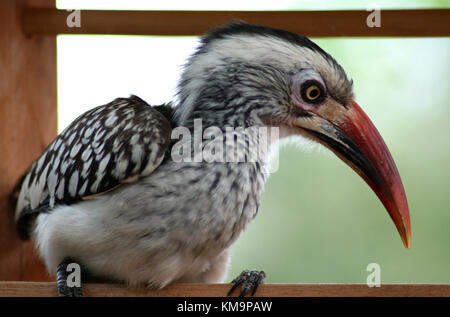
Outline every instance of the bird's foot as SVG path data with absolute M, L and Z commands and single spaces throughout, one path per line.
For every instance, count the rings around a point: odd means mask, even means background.
M 57 281 L 58 297 L 82 297 L 83 293 L 81 283 L 81 267 L 73 258 L 67 257 L 57 266 Z
M 241 292 L 239 297 L 244 297 L 252 288 L 251 296 L 254 295 L 259 285 L 265 281 L 266 275 L 264 271 L 244 270 L 241 274 L 232 281 L 233 285 L 229 291 L 227 295 L 228 296 L 241 284 Z

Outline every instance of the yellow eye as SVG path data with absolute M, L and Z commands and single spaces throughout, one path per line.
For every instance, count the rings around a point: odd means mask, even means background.
M 321 92 L 318 86 L 314 85 L 310 85 L 306 90 L 306 94 L 305 94 L 308 100 L 313 101 L 319 98 L 321 93 Z
M 307 81 L 306 81 L 301 85 L 300 90 L 301 98 L 306 102 L 312 104 L 320 104 L 326 97 L 325 89 L 323 87 L 320 83 L 314 80 L 309 80 Z

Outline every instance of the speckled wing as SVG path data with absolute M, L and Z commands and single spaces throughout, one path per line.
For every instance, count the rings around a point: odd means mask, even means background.
M 140 177 L 149 175 L 162 161 L 170 143 L 171 125 L 168 119 L 160 112 L 136 96 L 128 98 L 119 98 L 108 104 L 92 109 L 79 117 L 56 138 L 33 164 L 24 178 L 16 208 L 16 216 L 19 234 L 27 225 L 29 216 L 41 212 L 51 210 L 56 204 L 70 204 L 109 191 L 121 183 L 137 181 Z

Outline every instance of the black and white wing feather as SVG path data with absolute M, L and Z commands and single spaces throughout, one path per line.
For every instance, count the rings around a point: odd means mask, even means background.
M 23 237 L 27 236 L 28 219 L 31 215 L 51 210 L 56 204 L 70 204 L 110 190 L 122 183 L 135 181 L 140 177 L 149 175 L 162 161 L 170 143 L 171 127 L 170 121 L 160 112 L 136 96 L 128 98 L 119 98 L 108 104 L 92 109 L 79 117 L 56 138 L 33 164 L 24 178 L 16 208 L 16 218 L 19 234 Z

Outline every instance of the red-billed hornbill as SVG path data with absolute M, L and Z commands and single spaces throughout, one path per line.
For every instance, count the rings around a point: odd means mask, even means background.
M 174 160 L 173 132 L 177 127 L 194 133 L 194 119 L 201 119 L 201 132 L 225 132 L 226 128 L 277 127 L 281 138 L 295 135 L 318 142 L 332 151 L 360 175 L 379 197 L 393 221 L 406 247 L 410 247 L 410 221 L 406 197 L 399 174 L 388 149 L 373 124 L 354 100 L 352 85 L 341 66 L 327 53 L 307 38 L 285 31 L 242 23 L 235 23 L 215 29 L 202 38 L 199 48 L 189 59 L 179 82 L 176 100 L 170 104 L 152 107 L 138 97 L 120 98 L 84 113 L 60 134 L 34 163 L 24 178 L 16 209 L 16 219 L 19 232 L 23 238 L 33 237 L 49 272 L 57 272 L 59 294 L 65 296 L 80 295 L 81 289 L 68 287 L 65 280 L 67 263 L 76 260 L 89 275 L 110 280 L 161 287 L 174 282 L 223 282 L 229 264 L 232 244 L 257 213 L 265 182 L 269 151 L 264 152 L 256 161 L 231 162 L 220 160 Z M 263 281 L 265 272 L 245 271 L 235 281 L 235 286 L 242 284 L 242 296 Z M 245 140 L 249 152 L 255 151 L 256 135 L 248 134 Z M 189 155 L 196 151 L 190 140 L 186 139 Z

